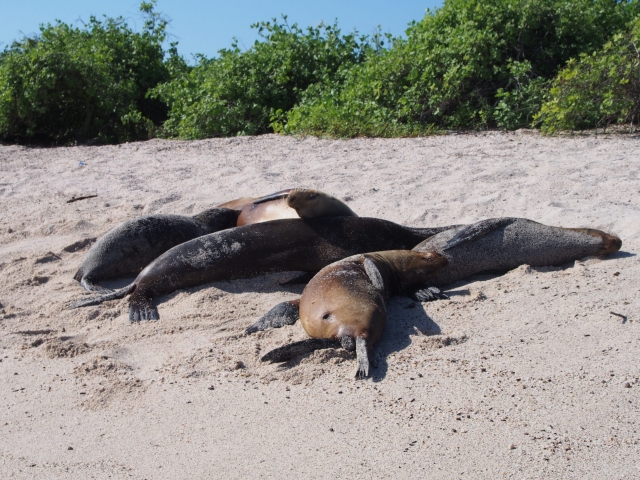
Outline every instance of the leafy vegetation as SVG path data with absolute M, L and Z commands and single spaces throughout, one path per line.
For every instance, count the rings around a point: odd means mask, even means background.
M 66 143 L 98 137 L 104 141 L 113 142 L 147 138 L 165 120 L 167 109 L 163 103 L 146 97 L 147 90 L 170 79 L 170 74 L 162 44 L 165 39 L 166 22 L 155 12 L 153 3 L 142 3 L 141 10 L 147 15 L 142 33 L 133 32 L 122 18 L 99 20 L 93 16 L 82 28 L 75 28 L 61 22 L 41 26 L 38 36 L 17 41 L 0 54 L 0 138 L 33 142 Z
M 251 26 L 258 29 L 261 38 L 248 51 L 241 51 L 235 42 L 230 49 L 220 50 L 219 57 L 212 59 L 200 57 L 198 65 L 169 82 L 154 89 L 151 95 L 166 102 L 170 109 L 169 118 L 164 126 L 166 135 L 190 139 L 214 136 L 249 135 L 270 132 L 270 121 L 275 121 L 297 104 L 302 93 L 311 85 L 318 82 L 340 82 L 337 73 L 340 69 L 361 62 L 370 49 L 365 37 L 357 38 L 355 34 L 342 35 L 337 26 L 323 25 L 302 30 L 295 24 L 289 27 L 284 16 L 284 23 L 264 22 Z
M 591 54 L 582 54 L 579 59 L 572 59 L 558 75 L 551 88 L 549 97 L 535 118 L 542 123 L 542 130 L 547 133 L 553 133 L 559 130 L 571 130 L 607 126 L 613 123 L 625 123 L 637 126 L 640 115 L 640 17 L 632 23 L 628 33 L 618 34 L 601 49 Z
M 544 132 L 638 122 L 640 111 L 640 0 L 445 0 L 445 4 L 409 26 L 405 37 L 344 35 L 336 24 L 303 29 L 284 20 L 254 24 L 261 38 L 245 51 L 234 43 L 214 58 L 197 57 L 192 67 L 177 53 L 177 43 L 166 45 L 167 22 L 155 9 L 155 0 L 140 4 L 146 20 L 141 32 L 134 32 L 122 18 L 91 19 L 79 28 L 58 22 L 41 26 L 40 35 L 17 41 L 0 53 L 0 140 L 67 144 L 97 137 L 108 143 L 162 136 L 188 139 L 273 132 L 344 137 L 421 135 L 448 129 L 514 128 L 540 126 Z
M 497 127 L 511 129 L 529 125 L 542 102 L 550 81 L 570 58 L 597 49 L 639 13 L 638 3 L 609 0 L 448 0 L 441 9 L 428 13 L 423 20 L 409 27 L 406 40 L 397 40 L 390 49 L 351 69 L 342 86 L 327 84 L 309 91 L 301 103 L 292 110 L 282 131 L 291 133 L 330 134 L 341 136 L 410 134 L 436 129 L 460 129 Z

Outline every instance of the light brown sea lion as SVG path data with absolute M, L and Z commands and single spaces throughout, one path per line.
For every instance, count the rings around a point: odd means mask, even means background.
M 318 190 L 297 188 L 285 190 L 257 199 L 242 206 L 242 210 L 238 218 L 237 226 L 238 226 L 285 218 L 301 218 L 305 219 L 332 216 L 358 216 L 345 204 L 336 198 Z
M 424 282 L 446 266 L 447 260 L 436 252 L 417 252 L 402 250 L 394 250 L 356 255 L 334 263 L 322 269 L 309 283 L 304 290 L 298 307 L 302 326 L 312 339 L 287 345 L 271 351 L 263 357 L 263 361 L 279 362 L 289 360 L 295 356 L 321 348 L 334 348 L 340 346 L 349 349 L 355 347 L 358 366 L 356 376 L 362 378 L 368 376 L 369 366 L 368 354 L 381 337 L 387 320 L 385 301 L 392 295 L 404 292 L 409 286 Z
M 246 197 L 230 201 L 191 217 L 187 216 L 160 214 L 144 216 L 126 221 L 109 231 L 93 245 L 74 277 L 87 290 L 106 294 L 113 291 L 95 283 L 104 280 L 138 274 L 143 268 L 172 247 L 201 236 L 237 226 L 284 218 L 306 218 L 355 215 L 344 203 L 325 193 L 314 190 L 302 189 L 289 189 L 263 197 L 254 198 Z
M 306 220 L 300 219 L 284 219 L 243 226 L 199 237 L 172 248 L 150 263 L 130 285 L 110 294 L 78 301 L 73 307 L 94 305 L 130 294 L 130 321 L 159 319 L 157 309 L 152 302 L 154 298 L 178 290 L 216 281 L 250 277 L 278 271 L 308 271 L 315 272 L 335 261 L 359 253 L 392 249 L 409 249 L 421 241 L 449 227 L 431 228 L 410 228 L 380 219 L 361 217 L 323 217 Z

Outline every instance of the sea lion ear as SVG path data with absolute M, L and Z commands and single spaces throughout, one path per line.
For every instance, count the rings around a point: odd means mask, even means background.
M 370 258 L 366 258 L 363 263 L 366 272 L 375 289 L 381 292 L 384 291 L 384 282 L 381 274 L 379 270 L 375 264 Z
M 451 249 L 464 243 L 474 241 L 491 232 L 499 228 L 507 226 L 518 219 L 511 217 L 507 217 L 505 218 L 497 218 L 484 220 L 465 227 L 452 237 L 443 248 L 444 251 Z

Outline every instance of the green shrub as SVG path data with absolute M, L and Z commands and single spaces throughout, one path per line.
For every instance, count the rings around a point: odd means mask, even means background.
M 570 130 L 596 127 L 605 127 L 614 123 L 638 123 L 640 114 L 640 17 L 631 24 L 629 32 L 617 35 L 601 49 L 594 53 L 581 55 L 579 59 L 570 61 L 565 69 L 560 72 L 552 85 L 549 98 L 543 105 L 536 119 L 542 123 L 542 130 L 546 133 L 553 133 L 559 130 Z
M 528 125 L 540 106 L 548 82 L 570 58 L 598 48 L 639 12 L 638 1 L 592 0 L 447 0 L 442 8 L 428 13 L 423 20 L 409 27 L 406 40 L 396 41 L 389 50 L 372 56 L 346 73 L 343 84 L 328 83 L 304 95 L 302 102 L 287 115 L 288 123 L 282 125 L 281 130 L 290 133 L 334 133 L 341 136 L 378 135 L 382 132 L 408 133 L 447 128 L 483 128 L 497 126 L 510 129 Z
M 162 47 L 165 36 L 166 23 L 154 10 L 154 2 L 141 4 L 141 9 L 147 17 L 142 33 L 134 33 L 122 18 L 98 20 L 94 17 L 80 29 L 60 22 L 40 26 L 40 35 L 16 42 L 0 54 L 0 138 L 15 141 L 68 143 L 98 137 L 107 142 L 121 141 L 146 138 L 166 117 L 166 106 L 156 100 L 144 97 L 150 88 L 169 79 L 169 69 L 164 60 L 165 53 Z
M 262 38 L 246 51 L 241 51 L 234 42 L 231 49 L 220 50 L 219 57 L 212 59 L 201 57 L 196 67 L 153 90 L 152 97 L 161 99 L 169 105 L 169 117 L 164 126 L 165 135 L 189 139 L 219 136 L 259 134 L 272 131 L 271 122 L 278 124 L 278 119 L 298 102 L 301 94 L 312 84 L 321 81 L 333 81 L 341 68 L 361 61 L 371 48 L 364 38 L 358 38 L 354 35 L 342 35 L 337 26 L 322 25 L 316 28 L 301 29 L 295 24 L 289 27 L 284 16 L 284 24 L 264 22 L 251 26 L 257 28 Z

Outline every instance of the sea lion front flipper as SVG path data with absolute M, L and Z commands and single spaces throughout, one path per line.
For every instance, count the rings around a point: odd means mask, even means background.
M 385 288 L 384 281 L 382 275 L 379 270 L 375 264 L 370 258 L 366 258 L 363 263 L 366 272 L 372 284 L 379 292 L 383 292 Z
M 254 200 L 253 203 L 255 205 L 268 202 L 270 201 L 277 200 L 288 197 L 289 193 L 290 193 L 291 189 L 286 189 L 288 190 L 284 190 L 268 195 L 262 197 Z
M 489 219 L 477 222 L 462 229 L 447 242 L 443 248 L 444 251 L 449 250 L 459 245 L 470 241 L 474 241 L 483 236 L 497 229 L 509 225 L 518 219 L 510 217 L 506 217 L 504 218 L 497 218 Z
M 273 363 L 278 362 L 284 362 L 303 354 L 310 353 L 316 350 L 331 348 L 339 348 L 342 346 L 340 340 L 336 339 L 317 339 L 314 338 L 292 343 L 275 349 L 264 355 L 260 360 L 264 362 L 268 361 Z
M 358 367 L 356 371 L 356 378 L 360 380 L 369 377 L 369 353 L 367 347 L 367 339 L 363 337 L 357 337 L 356 340 L 356 358 L 358 362 Z
M 422 302 L 426 302 L 438 300 L 443 299 L 449 299 L 450 297 L 445 294 L 439 289 L 435 287 L 429 287 L 425 288 L 418 288 L 409 296 L 418 301 Z
M 281 286 L 301 284 L 307 284 L 318 272 L 306 272 L 299 275 L 289 280 L 279 283 Z
M 245 333 L 249 334 L 265 330 L 269 328 L 279 328 L 288 325 L 292 325 L 296 323 L 299 318 L 299 309 L 300 299 L 296 300 L 283 302 L 275 306 L 255 323 L 246 329 Z

